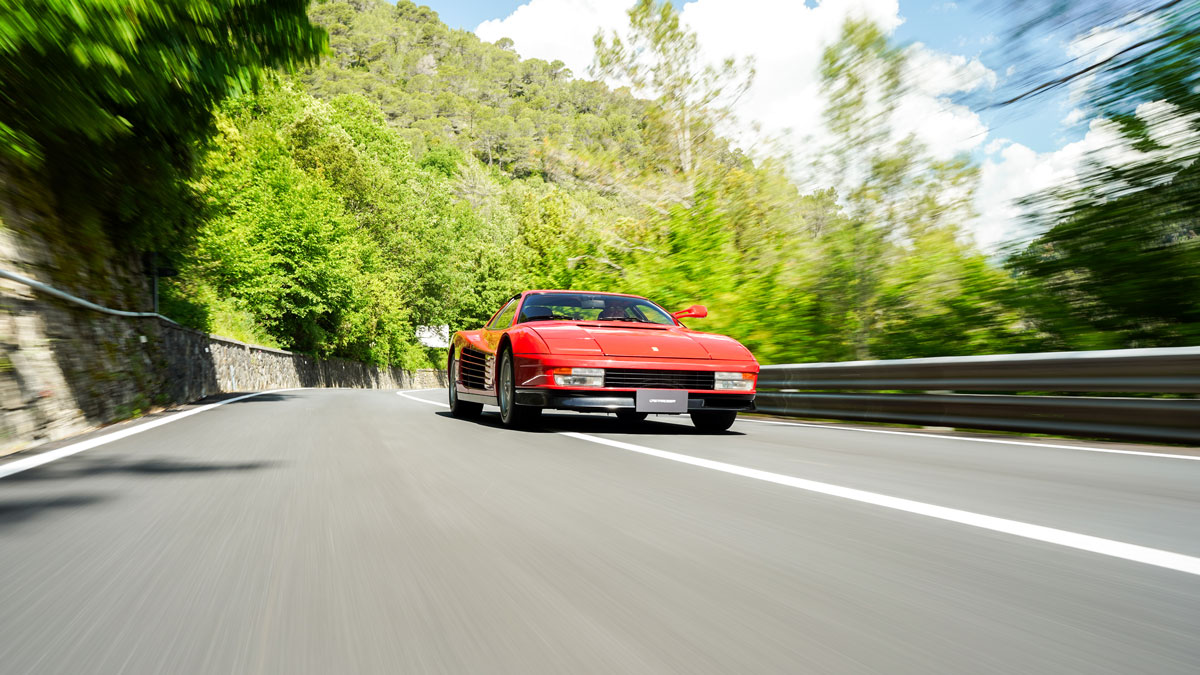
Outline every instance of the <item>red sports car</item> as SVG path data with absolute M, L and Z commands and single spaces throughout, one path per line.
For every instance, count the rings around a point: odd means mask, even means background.
M 614 413 L 624 422 L 639 423 L 650 413 L 689 413 L 697 429 L 720 432 L 731 427 L 739 411 L 753 410 L 758 364 L 750 352 L 733 338 L 689 330 L 678 319 L 707 317 L 707 310 L 698 304 L 673 314 L 643 297 L 612 293 L 536 290 L 515 295 L 480 329 L 455 333 L 448 360 L 449 401 L 452 413 L 461 418 L 477 417 L 484 404 L 499 406 L 504 425 L 518 427 L 537 421 L 543 408 Z

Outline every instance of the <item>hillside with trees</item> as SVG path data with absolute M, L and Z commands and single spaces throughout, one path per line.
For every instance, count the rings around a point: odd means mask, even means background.
M 895 103 L 908 85 L 907 52 L 870 23 L 850 22 L 825 52 L 820 75 L 828 103 L 822 120 L 834 139 L 809 158 L 822 184 L 801 190 L 787 160 L 738 148 L 730 102 L 753 85 L 755 65 L 732 54 L 718 66 L 702 61 L 696 39 L 668 2 L 637 1 L 623 30 L 596 36 L 593 72 L 572 74 L 562 63 L 521 58 L 507 38 L 488 44 L 470 32 L 450 29 L 430 10 L 408 1 L 358 0 L 282 6 L 215 4 L 204 22 L 150 7 L 142 17 L 99 2 L 99 17 L 80 32 L 83 52 L 67 53 L 63 35 L 79 24 L 67 3 L 47 0 L 46 9 L 3 24 L 11 64 L 4 74 L 6 91 L 23 92 L 23 106 L 0 109 L 6 163 L 52 191 L 86 259 L 159 254 L 181 272 L 163 285 L 163 312 L 191 326 L 280 348 L 407 367 L 439 365 L 443 356 L 416 343 L 417 326 L 476 327 L 509 295 L 526 287 L 582 288 L 643 294 L 673 308 L 704 302 L 711 313 L 695 327 L 734 335 L 766 363 L 1013 352 L 1059 347 L 1175 344 L 1195 338 L 1195 302 L 1147 303 L 1145 297 L 1170 295 L 1170 274 L 1194 279 L 1194 169 L 1169 171 L 1167 188 L 1113 200 L 1061 193 L 1042 207 L 1047 235 L 1002 264 L 977 250 L 966 230 L 980 171 L 969 158 L 937 159 L 916 140 L 894 130 Z M 1176 81 L 1179 63 L 1141 71 L 1139 95 L 1171 94 L 1180 109 L 1194 109 L 1194 90 Z M 1127 211 L 1161 211 L 1162 230 L 1128 232 Z M 1093 252 L 1113 241 L 1129 242 L 1130 258 L 1094 257 Z M 1111 103 L 1135 138 L 1138 119 Z M 1194 52 L 1186 45 L 1167 55 L 1190 65 Z M 1148 265 L 1163 273 L 1149 282 L 1133 278 Z
M 903 67 L 904 54 L 871 25 L 851 25 L 828 55 L 825 76 L 835 104 L 826 114 L 844 145 L 827 156 L 835 181 L 811 194 L 800 193 L 778 160 L 748 157 L 718 132 L 732 121 L 722 102 L 752 83 L 753 64 L 731 61 L 721 72 L 701 64 L 695 40 L 669 5 L 644 2 L 633 8 L 627 33 L 597 37 L 596 72 L 631 84 L 617 91 L 554 63 L 518 57 L 508 40 L 485 44 L 470 32 L 448 29 L 427 7 L 378 1 L 315 3 L 309 16 L 329 34 L 330 52 L 319 65 L 222 105 L 196 182 L 210 212 L 173 287 L 173 311 L 218 331 L 282 347 L 412 366 L 440 358 L 414 346 L 415 325 L 477 326 L 510 293 L 529 287 L 583 288 L 641 293 L 673 307 L 704 301 L 712 311 L 702 327 L 735 335 L 770 362 L 1006 351 L 1038 344 L 1025 329 L 1007 277 L 973 249 L 962 232 L 977 171 L 965 160 L 939 164 L 909 138 L 895 150 L 887 120 L 872 118 L 853 102 L 861 97 L 848 68 Z M 900 83 L 871 95 L 896 96 Z

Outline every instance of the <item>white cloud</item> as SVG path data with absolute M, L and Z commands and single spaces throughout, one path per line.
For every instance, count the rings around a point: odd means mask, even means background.
M 975 231 L 977 240 L 985 249 L 992 249 L 1018 232 L 1022 209 L 1015 201 L 1053 186 L 1071 186 L 1079 180 L 1079 173 L 1087 161 L 1110 166 L 1127 166 L 1150 160 L 1177 160 L 1192 155 L 1200 141 L 1200 116 L 1181 116 L 1172 104 L 1159 101 L 1139 105 L 1134 113 L 1147 123 L 1148 135 L 1163 148 L 1150 152 L 1141 152 L 1130 146 L 1113 122 L 1103 119 L 1091 120 L 1085 137 L 1051 152 L 1037 153 L 1025 146 L 998 138 L 984 148 L 988 156 L 981 167 L 981 182 L 976 206 L 980 214 Z
M 984 88 L 994 88 L 998 80 L 996 73 L 988 68 L 977 58 L 970 58 L 960 55 L 948 54 L 930 49 L 921 43 L 915 43 L 908 51 L 910 78 L 917 91 L 930 96 L 942 96 Z
M 828 0 L 812 7 L 794 0 L 698 0 L 683 6 L 681 18 L 697 35 L 706 58 L 714 62 L 729 56 L 754 56 L 757 75 L 754 86 L 737 104 L 738 117 L 759 122 L 767 135 L 776 136 L 790 129 L 798 159 L 824 136 L 821 118 L 823 107 L 818 72 L 824 47 L 836 41 L 846 20 L 850 18 L 864 18 L 874 21 L 890 32 L 901 24 L 898 0 Z
M 996 73 L 985 66 L 976 58 L 969 59 L 963 56 L 948 54 L 930 49 L 919 42 L 908 48 L 908 70 L 906 77 L 913 90 L 901 100 L 897 108 L 895 121 L 896 131 L 902 136 L 912 133 L 924 143 L 936 157 L 945 159 L 960 153 L 974 150 L 985 140 L 988 130 L 977 114 L 966 106 L 952 102 L 948 97 L 954 94 L 994 88 L 998 79 Z
M 753 89 L 737 103 L 736 112 L 744 122 L 758 122 L 767 136 L 783 136 L 799 165 L 808 162 L 810 152 L 827 138 L 820 121 L 823 106 L 818 73 L 822 49 L 836 40 L 847 18 L 868 18 L 890 33 L 903 23 L 898 0 L 824 0 L 812 6 L 799 0 L 694 0 L 682 6 L 681 19 L 697 34 L 705 57 L 715 62 L 724 58 L 754 56 L 757 74 Z M 973 226 L 978 242 L 989 249 L 1018 232 L 1021 210 L 1013 200 L 1075 178 L 1080 162 L 1088 152 L 1105 150 L 1117 160 L 1130 151 L 1118 147 L 1116 131 L 1106 122 L 1093 120 L 1084 138 L 1044 154 L 1005 139 L 988 137 L 988 128 L 974 111 L 949 99 L 954 94 L 996 87 L 998 76 L 975 58 L 945 53 L 917 44 L 910 47 L 909 81 L 916 86 L 897 107 L 896 131 L 916 134 L 939 158 L 982 149 L 984 156 L 976 208 L 981 215 Z M 507 17 L 482 23 L 475 32 L 489 42 L 508 36 L 521 56 L 563 61 L 578 76 L 585 76 L 592 59 L 592 38 L 598 30 L 623 29 L 631 0 L 531 0 Z M 1068 50 L 1086 64 L 1127 46 L 1142 28 L 1135 26 L 1125 32 L 1095 32 L 1072 43 Z M 1070 125 L 1082 122 L 1086 113 L 1074 109 L 1063 122 Z M 740 131 L 741 140 L 752 142 L 749 131 Z
M 1074 182 L 1082 159 L 1089 153 L 1113 145 L 1117 140 L 1116 132 L 1111 126 L 1101 121 L 1095 121 L 1084 138 L 1052 152 L 1038 153 L 1024 145 L 1003 139 L 995 139 L 984 148 L 987 156 L 982 165 L 976 208 L 979 215 L 973 229 L 977 241 L 985 250 L 994 250 L 999 244 L 1019 233 L 1022 210 L 1017 200 L 1056 185 Z
M 932 155 L 940 159 L 948 159 L 960 153 L 972 151 L 986 140 L 988 130 L 977 114 L 965 106 L 951 103 L 947 99 L 911 95 L 903 98 L 897 107 L 893 123 L 896 133 L 902 137 L 912 133 L 925 144 Z
M 822 107 L 818 71 L 823 48 L 836 40 L 847 18 L 867 18 L 890 33 L 902 23 L 898 0 L 826 0 L 814 6 L 795 0 L 696 0 L 682 6 L 681 20 L 697 33 L 705 57 L 714 62 L 729 56 L 754 56 L 756 69 L 755 86 L 738 102 L 736 112 L 742 120 L 759 122 L 768 136 L 777 136 L 790 129 L 801 153 L 812 148 L 812 141 L 820 142 Z M 918 44 L 910 48 L 916 91 L 902 106 L 898 127 L 915 133 L 943 158 L 978 146 L 986 132 L 977 115 L 965 107 L 950 103 L 944 96 L 994 85 L 997 77 L 977 59 L 941 53 Z M 561 60 L 578 75 L 585 75 L 592 59 L 592 38 L 599 28 L 606 32 L 624 27 L 629 0 L 532 0 L 505 18 L 484 22 L 475 30 L 481 38 L 490 41 L 509 36 L 522 56 Z
M 682 6 L 682 19 L 697 35 L 706 56 L 715 62 L 728 56 L 754 56 L 757 74 L 754 88 L 738 104 L 739 117 L 760 122 L 769 134 L 792 128 L 800 135 L 806 135 L 819 126 L 821 109 L 817 72 L 823 47 L 836 39 L 845 20 L 850 16 L 872 19 L 890 31 L 900 24 L 898 0 L 827 0 L 812 8 L 797 0 L 697 0 Z M 599 28 L 607 32 L 625 27 L 630 0 L 531 0 L 506 18 L 484 22 L 475 31 L 482 39 L 492 41 L 509 36 L 521 56 L 562 60 L 577 76 L 585 75 L 592 60 L 593 37 Z
M 1061 121 L 1062 124 L 1069 127 L 1074 126 L 1083 120 L 1087 113 L 1083 109 L 1076 107 L 1071 110 Z
M 476 28 L 475 33 L 483 40 L 493 42 L 504 37 L 512 38 L 516 49 L 524 58 L 539 58 L 547 61 L 562 60 L 578 77 L 586 77 L 593 53 L 593 37 L 600 28 L 607 31 L 626 25 L 628 8 L 632 5 L 632 0 L 531 0 L 526 4 L 522 5 L 506 18 L 485 21 Z
M 1000 151 L 1012 143 L 1011 140 L 1003 138 L 996 138 L 989 142 L 984 149 L 985 154 L 991 155 Z

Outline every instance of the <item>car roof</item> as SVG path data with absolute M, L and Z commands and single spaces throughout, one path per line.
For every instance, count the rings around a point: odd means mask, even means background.
M 556 293 L 569 294 L 604 295 L 644 299 L 648 299 L 641 296 L 630 294 L 601 291 L 577 290 L 549 289 L 541 289 L 537 290 L 528 290 L 522 293 L 522 297 L 532 294 L 538 294 L 547 293 L 554 294 Z

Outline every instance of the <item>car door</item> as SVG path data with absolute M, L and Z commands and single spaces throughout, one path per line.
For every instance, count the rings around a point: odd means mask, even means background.
M 513 325 L 520 300 L 520 296 L 514 296 L 488 323 L 480 333 L 488 349 L 487 380 L 489 384 L 494 384 L 496 372 L 498 365 L 497 352 L 500 341 L 505 331 Z

